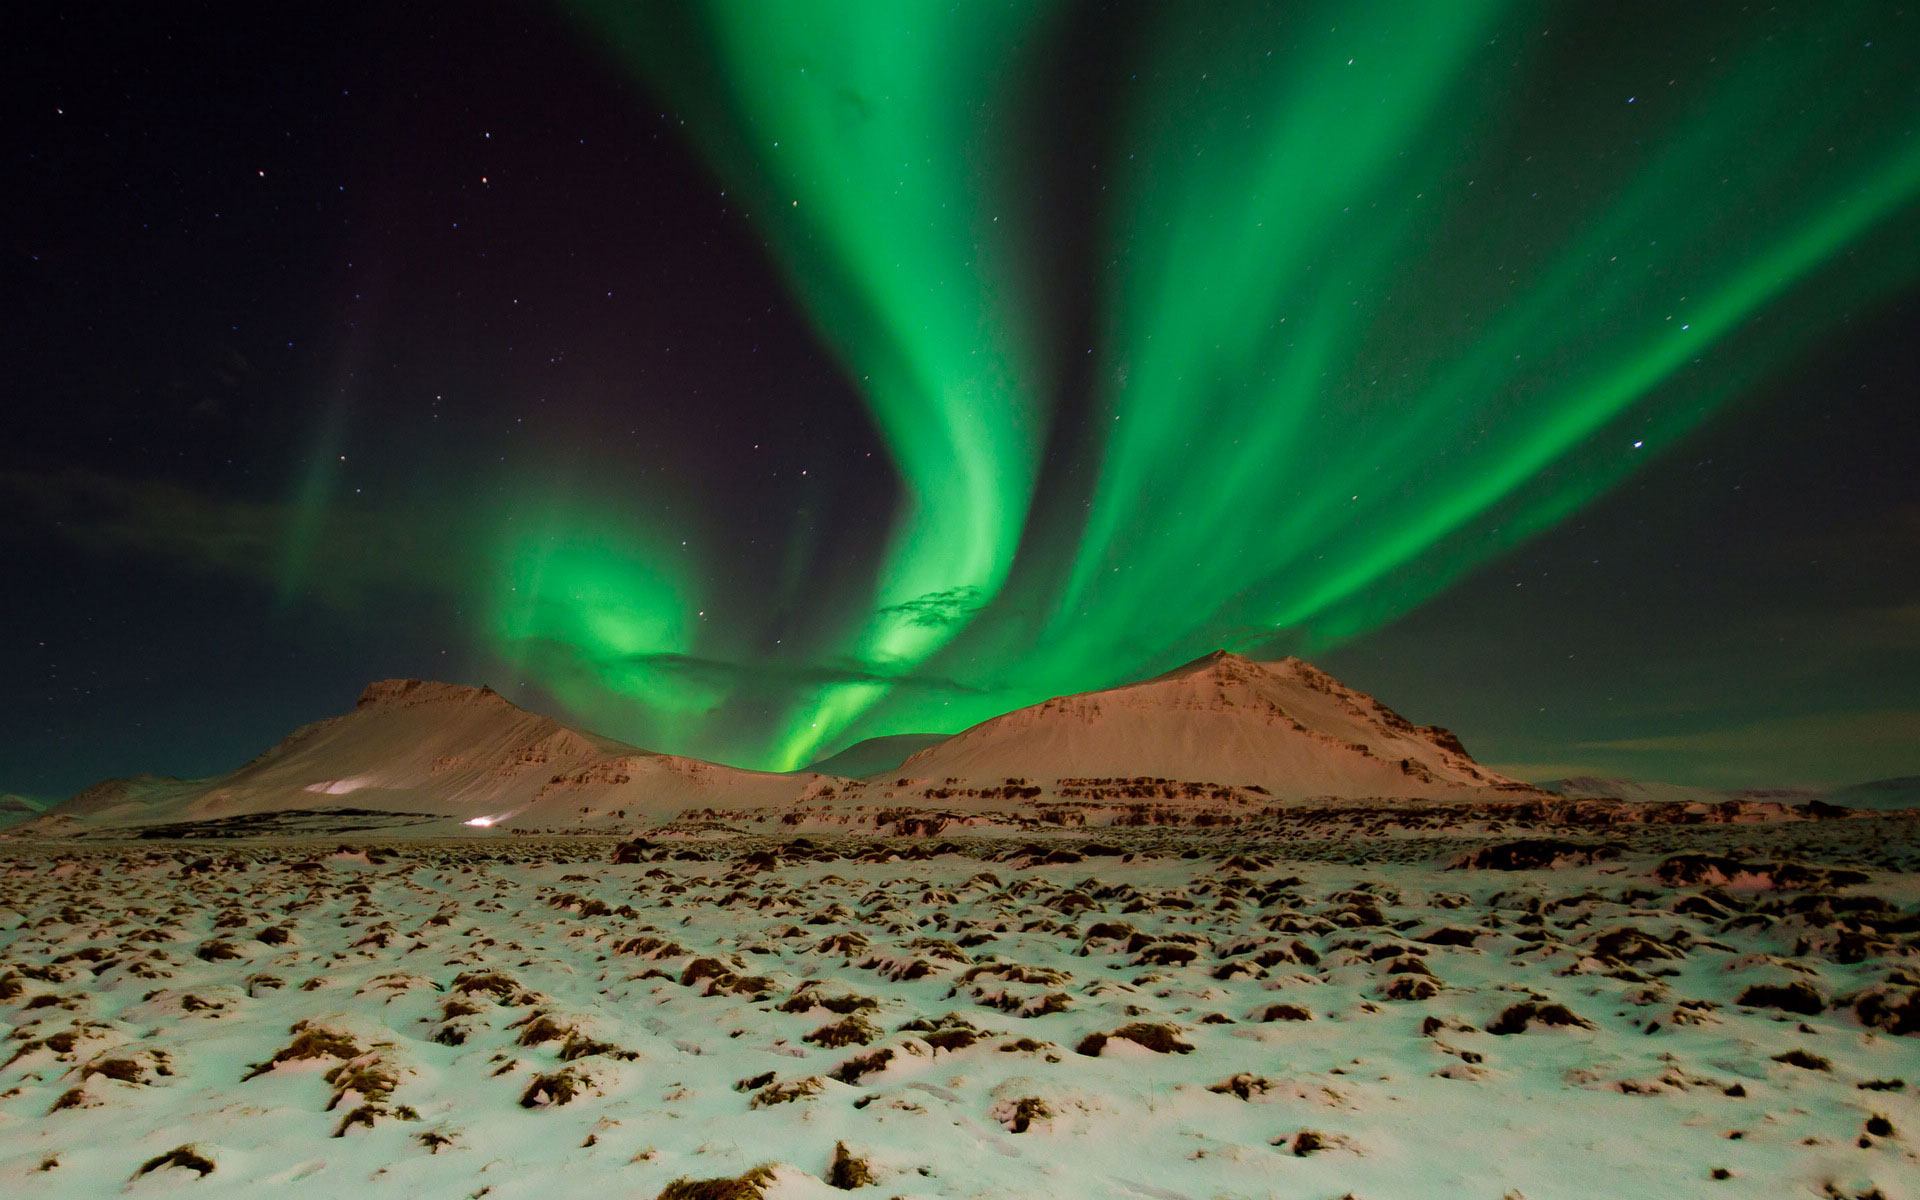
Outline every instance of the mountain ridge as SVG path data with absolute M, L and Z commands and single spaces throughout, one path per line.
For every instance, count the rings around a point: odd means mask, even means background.
M 1167 798 L 1189 806 L 1219 802 L 1247 810 L 1290 800 L 1521 798 L 1543 793 L 1480 766 L 1450 729 L 1414 723 L 1373 697 L 1294 657 L 1265 663 L 1220 650 L 1150 678 L 1025 706 L 919 748 L 897 765 L 857 778 L 815 771 L 767 773 L 644 749 L 522 709 L 492 688 L 402 678 L 372 681 L 347 713 L 307 723 L 233 771 L 193 780 L 141 776 L 101 781 L 41 815 L 42 828 L 166 825 L 332 809 L 419 816 L 422 820 L 514 829 L 616 830 L 664 823 L 690 814 L 701 820 L 850 821 L 848 814 L 913 807 L 991 811 L 1013 820 L 1059 801 L 1102 807 L 1115 798 Z

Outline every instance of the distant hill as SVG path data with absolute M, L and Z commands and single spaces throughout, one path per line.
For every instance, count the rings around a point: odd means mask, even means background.
M 1880 780 L 1834 789 L 1827 794 L 1828 802 L 1849 807 L 1878 810 L 1920 808 L 1920 776 L 1908 776 Z
M 1612 799 L 1639 802 L 1719 803 L 1731 798 L 1728 793 L 1708 788 L 1659 782 L 1647 782 L 1611 777 L 1582 776 L 1545 781 L 1538 784 L 1539 788 L 1575 799 Z
M 40 805 L 31 799 L 17 794 L 0 794 L 0 826 L 9 825 L 39 816 L 42 810 Z
M 808 766 L 805 771 L 856 778 L 877 775 L 893 770 L 912 755 L 946 740 L 949 734 L 898 734 L 865 739 Z
M 1574 799 L 1613 799 L 1638 802 L 1720 803 L 1727 801 L 1758 801 L 1802 806 L 1814 800 L 1852 808 L 1885 810 L 1920 807 L 1920 776 L 1902 777 L 1828 789 L 1746 789 L 1724 790 L 1660 782 L 1589 776 L 1549 780 L 1537 786 Z

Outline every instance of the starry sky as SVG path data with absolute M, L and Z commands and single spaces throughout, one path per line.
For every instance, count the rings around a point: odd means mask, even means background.
M 1150 675 L 1215 648 L 1304 656 L 1524 778 L 1597 773 L 1725 787 L 1818 786 L 1920 772 L 1920 80 L 1920 15 L 1905 4 L 1215 3 L 578 3 L 559 4 L 97 7 L 16 17 L 6 85 L 6 436 L 1 442 L 0 790 L 51 799 L 113 774 L 223 771 L 391 675 L 491 684 L 519 703 L 648 748 L 790 770 L 870 735 L 952 731 L 1027 702 Z

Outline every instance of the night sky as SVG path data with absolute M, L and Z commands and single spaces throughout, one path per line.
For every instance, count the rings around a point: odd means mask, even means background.
M 875 734 L 952 731 L 1021 704 L 1153 674 L 1213 648 L 1303 656 L 1410 715 L 1456 728 L 1479 759 L 1532 779 L 1584 772 L 1734 787 L 1842 784 L 1920 770 L 1920 16 L 1904 4 L 938 4 L 484 5 L 97 5 L 10 15 L 5 146 L 6 437 L 1 438 L 0 790 L 55 798 L 111 774 L 219 772 L 392 675 L 491 684 L 522 705 L 649 748 L 785 770 Z

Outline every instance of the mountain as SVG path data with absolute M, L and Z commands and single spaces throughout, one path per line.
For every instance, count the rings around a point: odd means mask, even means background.
M 392 679 L 369 685 L 351 712 L 302 727 L 246 765 L 204 780 L 142 776 L 104 781 L 7 831 L 36 837 L 205 821 L 221 825 L 169 831 L 175 835 L 324 833 L 377 827 L 438 835 L 464 824 L 518 830 L 621 831 L 677 818 L 832 828 L 894 823 L 916 811 L 978 810 L 965 819 L 1029 819 L 1038 808 L 1076 807 L 1085 820 L 1134 819 L 1138 801 L 1245 813 L 1280 800 L 1517 797 L 1539 793 L 1476 764 L 1452 732 L 1417 724 L 1296 658 L 1264 663 L 1218 651 L 1156 678 L 1105 690 L 1061 697 L 1002 715 L 948 738 L 904 734 L 860 743 L 817 765 L 837 772 L 766 773 L 647 751 L 521 709 L 489 688 Z
M 678 756 L 652 753 L 522 710 L 491 689 L 412 680 L 386 680 L 369 685 L 351 712 L 302 727 L 243 767 L 209 779 L 185 780 L 148 776 L 104 781 L 52 808 L 44 819 L 77 820 L 91 827 L 197 821 L 324 808 L 421 814 L 513 828 L 623 827 L 639 820 L 668 818 L 687 808 L 755 809 L 787 805 L 831 782 L 818 775 L 753 772 Z
M 1086 781 L 1146 778 L 1262 789 L 1275 798 L 1456 797 L 1475 791 L 1533 792 L 1532 788 L 1489 771 L 1475 763 L 1456 736 L 1440 727 L 1415 725 L 1375 700 L 1296 658 L 1260 663 L 1218 650 L 1163 675 L 1134 684 L 1053 699 L 990 719 L 909 757 L 885 777 L 940 788 L 989 787 L 1017 779 L 1055 791 L 1085 789 Z
M 816 773 L 858 778 L 888 772 L 897 767 L 913 754 L 947 740 L 948 734 L 899 734 L 868 738 L 809 765 L 805 770 Z
M 1539 788 L 1574 799 L 1606 799 L 1650 803 L 1676 802 L 1717 804 L 1732 798 L 1729 793 L 1709 788 L 1653 781 L 1639 781 L 1612 777 L 1581 776 L 1544 781 L 1537 784 Z
M 1885 810 L 1920 808 L 1920 776 L 1908 776 L 1873 781 L 1834 789 L 1827 794 L 1827 802 L 1853 808 Z
M 7 793 L 0 796 L 0 827 L 36 817 L 41 813 L 41 806 L 26 797 L 17 794 Z

